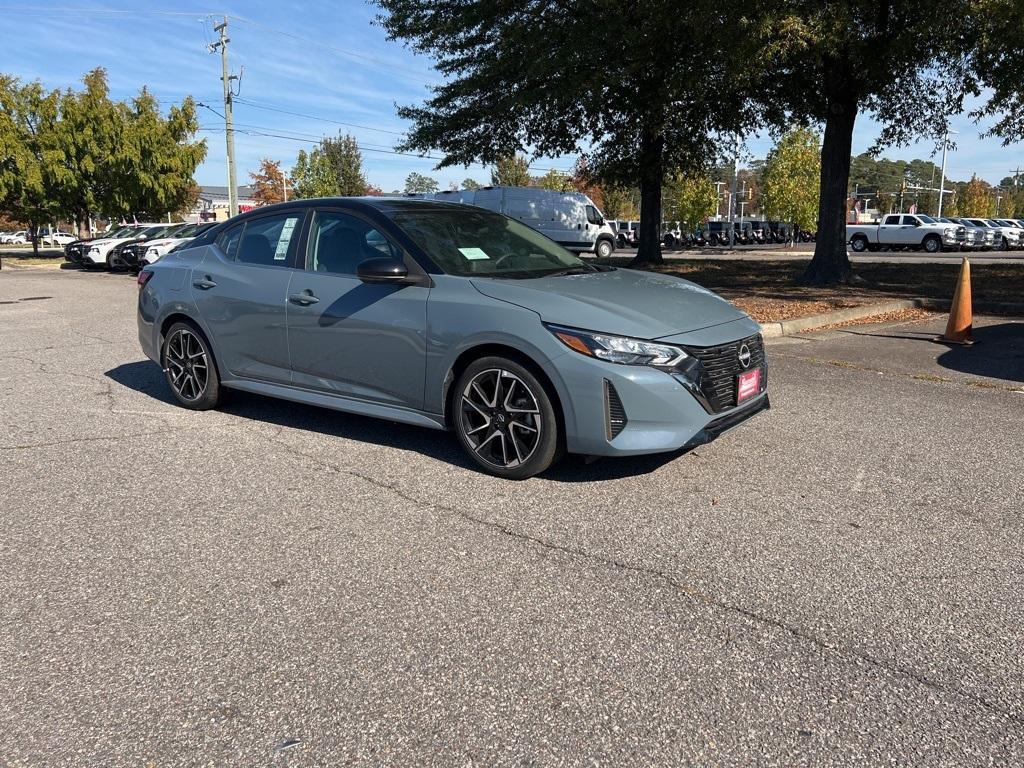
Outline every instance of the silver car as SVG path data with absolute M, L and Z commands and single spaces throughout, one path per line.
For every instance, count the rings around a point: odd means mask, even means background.
M 403 198 L 341 198 L 289 202 L 251 211 L 216 227 L 139 273 L 138 328 L 142 349 L 163 369 L 174 397 L 186 408 L 215 408 L 225 387 L 431 428 L 453 430 L 473 461 L 490 473 L 515 480 L 542 473 L 564 452 L 602 456 L 622 456 L 688 449 L 705 443 L 769 407 L 765 354 L 757 323 L 723 299 L 690 282 L 671 276 L 589 264 L 534 230 L 508 217 L 470 206 Z

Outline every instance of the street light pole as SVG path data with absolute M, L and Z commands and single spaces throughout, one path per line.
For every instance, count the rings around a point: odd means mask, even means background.
M 735 247 L 735 210 L 737 190 L 739 154 L 740 150 L 740 139 L 737 135 L 734 159 L 729 211 L 729 219 L 730 227 L 729 240 L 730 248 Z
M 943 143 L 943 147 L 942 162 L 940 174 L 940 185 L 937 217 L 941 219 L 943 210 L 945 189 L 944 186 L 949 134 L 957 132 L 947 129 Z

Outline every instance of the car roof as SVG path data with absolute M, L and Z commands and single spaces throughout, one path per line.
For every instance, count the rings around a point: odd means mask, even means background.
M 454 210 L 464 210 L 468 207 L 473 207 L 462 203 L 396 196 L 362 196 L 354 197 L 306 198 L 258 207 L 230 219 L 232 222 L 280 210 L 292 210 L 299 208 L 333 206 L 364 210 L 369 209 L 389 213 L 401 211 Z

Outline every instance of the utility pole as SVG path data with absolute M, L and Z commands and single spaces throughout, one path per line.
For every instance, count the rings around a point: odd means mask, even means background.
M 219 33 L 219 41 L 210 44 L 210 53 L 220 50 L 222 61 L 222 77 L 227 159 L 228 183 L 229 214 L 232 218 L 238 214 L 237 183 L 233 129 L 233 95 L 231 81 L 236 80 L 237 76 L 229 75 L 229 71 L 227 47 L 230 40 L 227 35 L 228 18 L 226 14 L 222 21 L 214 26 L 214 30 Z
M 283 198 L 284 196 L 283 202 L 288 202 L 288 179 L 286 175 L 282 171 Z

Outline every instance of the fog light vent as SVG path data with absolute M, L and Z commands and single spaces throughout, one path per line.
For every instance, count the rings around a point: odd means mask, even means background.
M 628 421 L 623 405 L 615 388 L 608 380 L 604 380 L 606 431 L 607 440 L 611 440 L 620 434 L 627 425 Z

